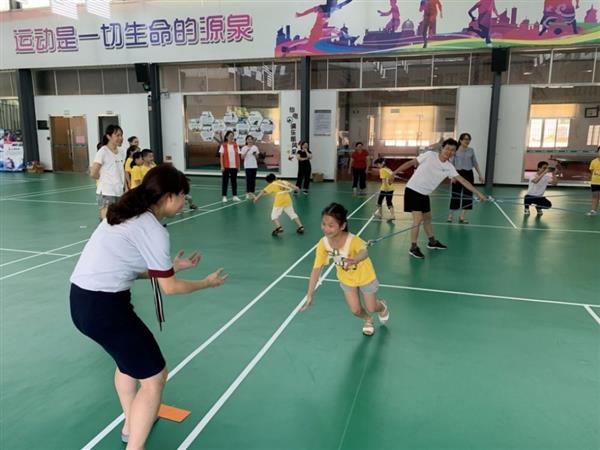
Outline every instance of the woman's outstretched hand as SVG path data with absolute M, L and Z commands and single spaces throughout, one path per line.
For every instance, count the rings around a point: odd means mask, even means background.
M 212 273 L 205 278 L 205 280 L 207 283 L 208 287 L 214 288 L 220 286 L 224 284 L 228 276 L 228 274 L 223 274 L 223 268 L 219 268 L 218 270 Z
M 183 270 L 196 267 L 201 259 L 201 254 L 197 251 L 193 253 L 188 257 L 184 257 L 184 251 L 182 250 L 177 253 L 177 254 L 173 262 L 173 268 L 176 273 Z

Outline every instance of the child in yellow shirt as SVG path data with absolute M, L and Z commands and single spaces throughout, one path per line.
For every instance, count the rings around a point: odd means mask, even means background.
M 142 172 L 144 177 L 152 168 L 156 167 L 156 163 L 154 161 L 154 155 L 152 150 L 148 149 L 144 149 L 141 153 L 142 155 L 143 161 Z
M 131 156 L 132 161 L 130 164 L 130 181 L 129 185 L 130 189 L 135 188 L 141 184 L 145 174 L 143 171 L 143 162 L 142 152 L 138 151 Z
M 389 310 L 384 300 L 379 300 L 376 295 L 379 285 L 372 263 L 368 255 L 366 243 L 361 239 L 348 231 L 347 222 L 347 211 L 341 204 L 333 203 L 322 211 L 321 228 L 325 236 L 319 241 L 316 250 L 316 256 L 308 287 L 306 301 L 301 310 L 304 311 L 310 307 L 313 301 L 314 292 L 323 267 L 332 259 L 336 267 L 336 273 L 351 313 L 364 320 L 362 332 L 366 336 L 372 336 L 374 332 L 374 326 L 371 314 L 377 312 L 380 323 L 385 324 L 389 318 Z M 365 308 L 361 302 L 359 292 L 363 296 Z
M 254 201 L 255 204 L 262 196 L 269 194 L 274 194 L 274 199 L 271 219 L 276 227 L 272 232 L 273 237 L 284 232 L 283 228 L 280 223 L 279 218 L 284 211 L 288 216 L 297 226 L 297 234 L 304 234 L 304 228 L 298 216 L 294 210 L 292 200 L 289 194 L 292 191 L 299 192 L 299 188 L 283 180 L 278 180 L 274 174 L 269 174 L 265 177 L 268 184 L 255 198 Z
M 395 217 L 393 204 L 394 188 L 393 184 L 395 176 L 395 172 L 386 167 L 386 162 L 384 158 L 379 158 L 374 161 L 375 166 L 379 168 L 379 177 L 381 180 L 381 185 L 380 192 L 377 203 L 377 208 L 374 214 L 376 218 L 382 218 L 382 208 L 383 200 L 385 199 L 391 218 L 388 220 L 395 220 Z
M 591 172 L 591 180 L 592 202 L 592 209 L 586 215 L 592 216 L 597 215 L 598 211 L 598 206 L 600 202 L 600 145 L 597 149 L 597 153 L 598 155 L 595 159 L 591 161 L 589 168 Z

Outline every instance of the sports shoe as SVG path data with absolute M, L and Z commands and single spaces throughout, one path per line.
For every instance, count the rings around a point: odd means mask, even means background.
M 542 216 L 544 213 L 542 209 L 537 209 L 537 214 L 538 216 Z
M 524 215 L 528 216 L 529 214 L 530 216 L 530 211 L 527 207 L 525 210 L 524 208 Z
M 597 215 L 597 211 L 595 210 L 591 210 L 587 213 L 585 214 L 588 216 L 595 216 Z
M 428 242 L 427 247 L 428 249 L 443 250 L 447 249 L 448 247 L 437 240 L 432 241 Z
M 389 319 L 390 314 L 386 303 L 383 299 L 379 301 L 384 305 L 384 309 L 382 312 L 378 313 L 378 317 L 380 324 L 384 325 Z
M 233 198 L 232 198 L 234 202 L 241 202 L 241 199 L 237 196 L 233 196 Z
M 248 193 L 247 192 L 246 197 L 249 200 L 253 200 L 255 197 L 256 196 L 252 193 Z
M 378 210 L 374 212 L 373 216 L 378 219 L 382 217 L 382 215 L 380 211 Z
M 409 254 L 414 257 L 418 259 L 424 259 L 425 257 L 419 248 L 420 247 L 414 247 L 409 250 Z
M 228 201 L 227 197 L 225 196 L 223 196 L 222 199 L 222 203 L 227 203 Z

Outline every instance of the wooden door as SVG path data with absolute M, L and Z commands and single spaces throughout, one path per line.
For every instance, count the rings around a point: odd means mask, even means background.
M 89 164 L 89 154 L 87 134 L 87 124 L 85 116 L 75 116 L 69 118 L 69 124 L 70 146 L 74 172 L 84 173 L 88 170 Z
M 69 126 L 69 118 L 65 117 L 56 116 L 50 118 L 51 146 L 53 165 L 53 171 L 62 171 L 73 172 L 73 161 L 71 153 Z

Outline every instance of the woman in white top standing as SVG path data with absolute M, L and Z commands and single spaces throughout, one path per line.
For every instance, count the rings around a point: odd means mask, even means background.
M 181 251 L 171 262 L 169 232 L 160 224 L 162 219 L 176 215 L 182 208 L 189 189 L 189 182 L 182 173 L 170 165 L 160 165 L 148 172 L 140 186 L 125 193 L 119 201 L 108 208 L 107 219 L 101 222 L 84 248 L 71 277 L 70 306 L 72 320 L 79 331 L 100 345 L 114 360 L 117 366 L 114 378 L 115 387 L 123 410 L 125 420 L 121 433 L 121 441 L 128 443 L 127 449 L 142 449 L 157 415 L 167 375 L 166 363 L 153 334 L 133 310 L 130 290 L 137 278 L 151 278 L 157 316 L 161 325 L 163 320 L 161 289 L 168 295 L 190 293 L 198 290 L 222 285 L 226 278 L 220 269 L 203 279 L 195 280 L 181 280 L 174 275 L 181 270 L 196 267 L 201 257 L 197 252 L 185 259 Z
M 246 135 L 245 144 L 241 151 L 241 155 L 244 162 L 244 166 L 246 177 L 246 193 L 247 199 L 251 200 L 255 198 L 256 175 L 257 175 L 259 150 L 255 144 L 254 136 L 250 135 Z
M 125 186 L 125 173 L 124 169 L 125 153 L 120 147 L 123 141 L 123 130 L 117 125 L 109 125 L 106 129 L 102 141 L 103 146 L 97 152 L 90 170 L 90 174 L 94 179 L 98 180 L 96 193 L 98 205 L 100 209 L 100 219 L 103 220 L 106 216 L 107 209 L 109 205 L 116 203 L 123 194 Z
M 233 201 L 237 202 L 241 201 L 237 194 L 237 176 L 240 166 L 240 151 L 238 145 L 235 141 L 234 132 L 230 130 L 225 133 L 224 141 L 221 145 L 219 150 L 221 173 L 222 171 L 222 199 L 223 203 L 227 203 L 227 192 L 229 179 L 231 179 Z

